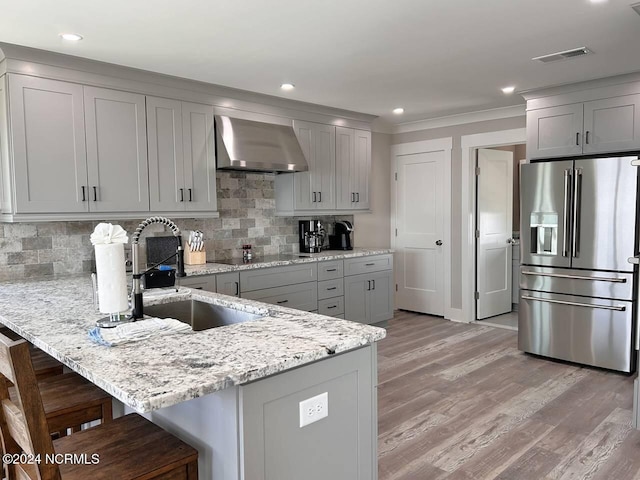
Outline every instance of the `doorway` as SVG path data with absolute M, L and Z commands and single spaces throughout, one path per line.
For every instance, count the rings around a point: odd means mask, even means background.
M 527 157 L 524 143 L 511 145 L 476 149 L 476 181 L 475 244 L 476 320 L 488 324 L 517 330 L 519 251 L 519 164 Z

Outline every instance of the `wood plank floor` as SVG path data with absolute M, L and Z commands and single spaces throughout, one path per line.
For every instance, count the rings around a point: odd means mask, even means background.
M 576 479 L 613 480 L 640 479 L 640 432 L 631 427 L 633 391 L 633 377 L 546 360 L 527 355 L 517 350 L 517 332 L 480 325 L 460 324 L 424 315 L 398 311 L 389 325 L 387 338 L 379 343 L 379 480 L 470 480 L 489 479 L 512 480 L 555 480 Z

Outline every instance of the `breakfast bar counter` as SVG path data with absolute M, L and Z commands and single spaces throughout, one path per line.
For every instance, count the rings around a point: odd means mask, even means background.
M 346 472 L 352 471 L 355 478 L 371 478 L 375 462 L 375 395 L 376 371 L 375 343 L 386 336 L 383 329 L 259 302 L 182 288 L 145 297 L 145 306 L 192 299 L 259 315 L 259 319 L 211 329 L 157 337 L 113 347 L 97 345 L 90 341 L 88 332 L 102 316 L 93 306 L 91 279 L 85 275 L 0 284 L 0 322 L 109 393 L 125 405 L 125 411 L 137 411 L 194 445 L 200 452 L 201 479 L 255 478 L 247 474 L 254 469 L 264 469 L 267 461 L 275 473 L 261 478 L 277 478 L 278 464 L 291 456 L 286 451 L 265 453 L 265 443 L 272 437 L 290 436 L 294 446 L 300 433 L 298 402 L 328 390 L 331 404 L 332 429 L 346 425 L 347 431 L 326 431 L 321 422 L 305 427 L 305 436 L 315 427 L 321 447 L 312 455 L 328 458 L 353 454 L 353 469 L 347 468 L 348 458 L 344 457 Z M 305 451 L 298 451 L 295 468 L 304 469 Z M 292 419 L 283 423 L 284 414 Z

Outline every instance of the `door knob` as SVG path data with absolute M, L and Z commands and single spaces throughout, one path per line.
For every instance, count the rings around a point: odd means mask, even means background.
M 442 240 L 438 240 L 434 243 L 438 246 L 441 246 L 443 244 Z
M 512 238 L 508 238 L 506 241 L 506 243 L 510 244 L 514 241 L 513 240 Z

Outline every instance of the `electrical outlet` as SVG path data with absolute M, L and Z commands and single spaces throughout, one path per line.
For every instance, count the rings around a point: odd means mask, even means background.
M 304 427 L 328 416 L 328 391 L 321 394 L 300 402 L 299 404 L 300 424 L 300 428 Z

